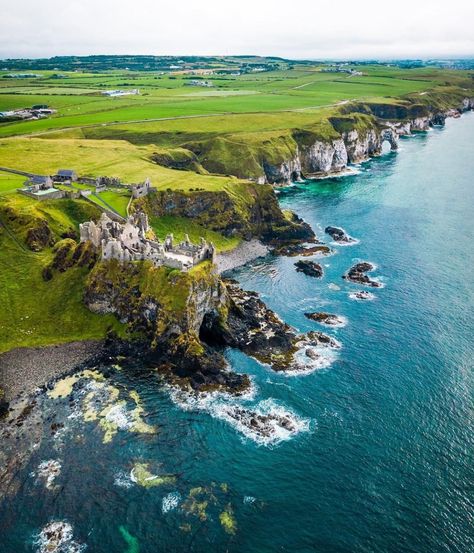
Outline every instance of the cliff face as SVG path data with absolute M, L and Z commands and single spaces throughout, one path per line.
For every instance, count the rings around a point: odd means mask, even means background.
M 262 175 L 256 181 L 279 185 L 286 185 L 304 178 L 340 172 L 350 163 L 359 163 L 381 153 L 383 141 L 388 141 L 392 150 L 397 150 L 399 136 L 427 130 L 432 126 L 443 125 L 447 117 L 456 117 L 463 112 L 474 108 L 474 98 L 465 98 L 446 99 L 442 102 L 436 99 L 432 105 L 412 103 L 400 104 L 359 104 L 351 105 L 341 112 L 341 116 L 330 119 L 335 131 L 339 134 L 339 138 L 317 139 L 308 144 L 306 134 L 304 142 L 300 141 L 301 133 L 292 133 L 296 144 L 296 155 L 277 164 L 269 162 L 264 155 L 261 163 Z
M 294 158 L 274 166 L 263 159 L 262 165 L 263 175 L 259 181 L 279 185 L 286 185 L 305 178 L 339 172 L 346 168 L 349 163 L 357 163 L 365 160 L 372 156 L 380 154 L 383 142 L 387 137 L 393 149 L 397 148 L 397 140 L 391 136 L 393 132 L 389 129 L 380 129 L 376 127 L 362 131 L 354 129 L 341 133 L 340 138 L 328 141 L 316 140 L 310 145 L 298 145 L 297 154 Z
M 243 184 L 238 196 L 225 192 L 195 191 L 187 193 L 179 191 L 157 191 L 135 203 L 137 208 L 142 208 L 152 216 L 161 216 L 168 215 L 191 218 L 196 222 L 207 228 L 221 233 L 226 236 L 237 236 L 248 240 L 255 237 L 268 243 L 272 242 L 300 240 L 309 240 L 314 238 L 314 234 L 310 227 L 299 218 L 285 216 L 280 207 L 274 191 L 270 186 L 247 184 Z M 281 169 L 280 174 L 284 174 L 286 178 L 291 178 L 290 172 Z
M 83 300 L 91 311 L 98 313 L 114 313 L 129 326 L 130 335 L 140 339 L 143 345 L 136 355 L 142 357 L 145 365 L 154 366 L 174 384 L 199 390 L 224 389 L 238 394 L 251 386 L 248 376 L 229 372 L 221 347 L 230 346 L 241 350 L 278 371 L 304 369 L 300 354 L 303 348 L 309 348 L 308 359 L 318 353 L 314 349 L 321 342 L 321 333 L 299 335 L 264 304 L 255 293 L 245 292 L 233 281 L 222 281 L 211 263 L 205 262 L 185 273 L 161 267 L 157 268 L 146 262 L 120 264 L 115 260 L 97 263 L 89 276 Z
M 332 140 L 328 142 L 324 142 L 319 140 L 315 142 L 307 148 L 301 148 L 301 160 L 300 165 L 302 168 L 302 173 L 307 176 L 312 174 L 323 173 L 342 170 L 347 165 L 348 159 L 348 154 L 343 139 Z

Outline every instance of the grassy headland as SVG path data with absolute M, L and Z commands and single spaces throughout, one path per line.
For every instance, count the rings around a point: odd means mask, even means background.
M 132 202 L 131 209 L 146 208 L 155 232 L 161 238 L 171 231 L 179 240 L 187 232 L 193 241 L 203 236 L 222 250 L 233 249 L 241 240 L 255 236 L 269 240 L 274 236 L 292 238 L 298 227 L 294 220 L 280 211 L 272 187 L 247 180 L 261 177 L 263 162 L 277 165 L 293 158 L 300 147 L 315 141 L 331 141 L 353 128 L 363 133 L 383 118 L 395 121 L 422 115 L 432 109 L 447 110 L 465 97 L 473 96 L 473 73 L 426 67 L 411 69 L 381 65 L 346 66 L 354 72 L 340 72 L 319 64 L 272 59 L 213 58 L 207 62 L 212 75 L 200 74 L 192 64 L 179 70 L 139 71 L 93 65 L 104 61 L 89 60 L 90 67 L 82 73 L 60 68 L 61 77 L 43 60 L 39 60 L 38 77 L 25 79 L 5 78 L 9 71 L 0 71 L 0 112 L 44 103 L 57 112 L 40 120 L 0 122 L 0 166 L 51 175 L 61 168 L 74 168 L 79 174 L 95 177 L 105 175 L 136 183 L 149 177 L 157 191 L 145 199 Z M 64 271 L 55 269 L 51 280 L 44 280 L 44 268 L 52 265 L 62 247 L 68 257 L 76 246 L 63 240 L 77 240 L 78 223 L 100 216 L 100 208 L 110 204 L 118 213 L 125 215 L 130 196 L 117 189 L 99 193 L 95 205 L 83 200 L 58 200 L 41 203 L 14 193 L 24 178 L 0 172 L 0 304 L 0 352 L 18 346 L 50 344 L 80 339 L 103 337 L 109 328 L 125 332 L 113 315 L 94 315 L 83 304 L 84 288 L 90 277 L 88 265 L 73 264 Z M 137 285 L 171 307 L 182 300 L 176 278 L 169 278 L 168 272 L 148 270 L 137 275 Z M 112 98 L 101 95 L 104 90 L 114 89 L 129 90 L 139 88 L 141 94 Z M 213 82 L 211 87 L 195 85 L 203 80 Z

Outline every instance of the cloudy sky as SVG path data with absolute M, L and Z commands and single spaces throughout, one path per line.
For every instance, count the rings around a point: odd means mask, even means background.
M 128 0 L 17 0 L 10 2 L 4 1 L 0 21 L 0 57 L 44 57 L 73 54 L 168 54 L 179 55 L 246 54 L 277 55 L 292 58 L 308 58 L 312 59 L 474 56 L 474 0 L 275 0 Z

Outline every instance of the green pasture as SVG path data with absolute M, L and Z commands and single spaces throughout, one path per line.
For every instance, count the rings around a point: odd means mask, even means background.
M 73 268 L 64 273 L 56 273 L 51 281 L 46 282 L 42 277 L 42 269 L 51 262 L 54 253 L 49 248 L 38 253 L 31 252 L 24 246 L 24 239 L 28 226 L 44 218 L 53 231 L 59 234 L 72 228 L 77 229 L 80 222 L 98 213 L 91 205 L 83 201 L 61 200 L 40 202 L 21 196 L 2 196 L 0 200 L 0 300 L 2 307 L 0 314 L 0 353 L 15 347 L 56 344 L 76 340 L 103 338 L 110 327 L 121 332 L 122 327 L 112 315 L 101 316 L 92 314 L 86 307 L 82 300 L 85 280 L 88 272 L 87 268 Z M 5 214 L 14 212 L 16 218 L 13 220 Z
M 402 95 L 429 90 L 449 83 L 460 87 L 470 81 L 467 72 L 425 68 L 412 70 L 383 66 L 371 66 L 355 67 L 363 72 L 363 76 L 350 76 L 345 73 L 322 72 L 320 66 L 306 66 L 291 70 L 282 70 L 233 76 L 210 75 L 202 78 L 212 81 L 215 86 L 208 89 L 187 85 L 194 75 L 127 72 L 109 72 L 102 74 L 69 73 L 66 79 L 53 80 L 50 75 L 38 79 L 20 80 L 0 79 L 0 111 L 29 106 L 34 103 L 45 103 L 58 110 L 57 114 L 42 120 L 0 124 L 0 137 L 45 132 L 50 130 L 80 127 L 98 127 L 111 124 L 134 125 L 139 122 L 156 119 L 191 118 L 201 116 L 248 114 L 252 119 L 266 113 L 280 114 L 290 111 L 313 111 L 348 100 L 394 99 Z M 100 95 L 100 91 L 108 88 L 140 88 L 141 95 L 116 98 L 107 98 Z

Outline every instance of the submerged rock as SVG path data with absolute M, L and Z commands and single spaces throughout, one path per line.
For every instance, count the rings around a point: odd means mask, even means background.
M 235 518 L 233 511 L 232 506 L 229 502 L 226 507 L 225 510 L 220 513 L 219 518 L 220 522 L 226 533 L 232 535 L 236 534 L 237 526 Z
M 297 272 L 301 272 L 308 276 L 319 278 L 323 277 L 323 269 L 321 265 L 312 261 L 306 260 L 300 260 L 294 264 Z
M 149 469 L 149 463 L 136 463 L 132 469 L 130 475 L 132 482 L 146 488 L 164 485 L 176 484 L 176 476 L 168 474 L 153 474 Z
M 38 553 L 80 553 L 86 548 L 86 544 L 80 544 L 73 539 L 73 531 L 72 527 L 69 523 L 62 521 L 53 521 L 46 525 L 36 537 L 35 543 L 38 547 Z
M 104 432 L 103 443 L 109 443 L 119 430 L 144 434 L 152 434 L 157 432 L 156 428 L 150 425 L 143 419 L 144 409 L 140 398 L 137 392 L 133 390 L 129 392 L 127 397 L 116 387 L 106 382 L 105 376 L 100 371 L 87 369 L 56 381 L 53 389 L 48 392 L 48 396 L 53 399 L 64 399 L 72 396 L 78 386 L 80 405 L 82 417 L 85 422 L 97 422 L 99 427 Z
M 325 229 L 325 233 L 331 236 L 334 241 L 338 243 L 349 244 L 358 242 L 346 233 L 344 229 L 338 227 L 328 226 Z
M 342 278 L 351 282 L 368 286 L 373 287 L 382 287 L 381 283 L 375 280 L 370 278 L 366 273 L 374 270 L 375 266 L 368 262 L 359 262 L 349 269 L 349 271 Z
M 370 301 L 374 299 L 375 299 L 375 295 L 373 293 L 366 291 L 356 291 L 358 292 L 353 292 L 349 294 L 349 299 L 360 300 Z
M 316 255 L 320 255 L 322 256 L 329 255 L 333 252 L 329 247 L 323 244 L 320 244 L 312 246 L 306 246 L 303 244 L 293 244 L 280 247 L 274 250 L 275 255 L 281 255 L 290 257 L 301 256 L 306 257 Z
M 212 485 L 207 487 L 200 486 L 192 488 L 182 506 L 183 511 L 188 515 L 196 516 L 201 522 L 207 521 L 208 517 L 207 509 L 209 505 L 213 505 L 217 504 L 217 498 L 214 493 L 213 487 Z
M 308 312 L 304 314 L 307 318 L 322 324 L 329 326 L 344 326 L 346 323 L 345 319 L 337 315 L 324 312 Z
M 127 545 L 127 549 L 125 553 L 139 553 L 139 543 L 138 539 L 131 534 L 127 529 L 127 528 L 122 525 L 119 526 L 119 531 Z

